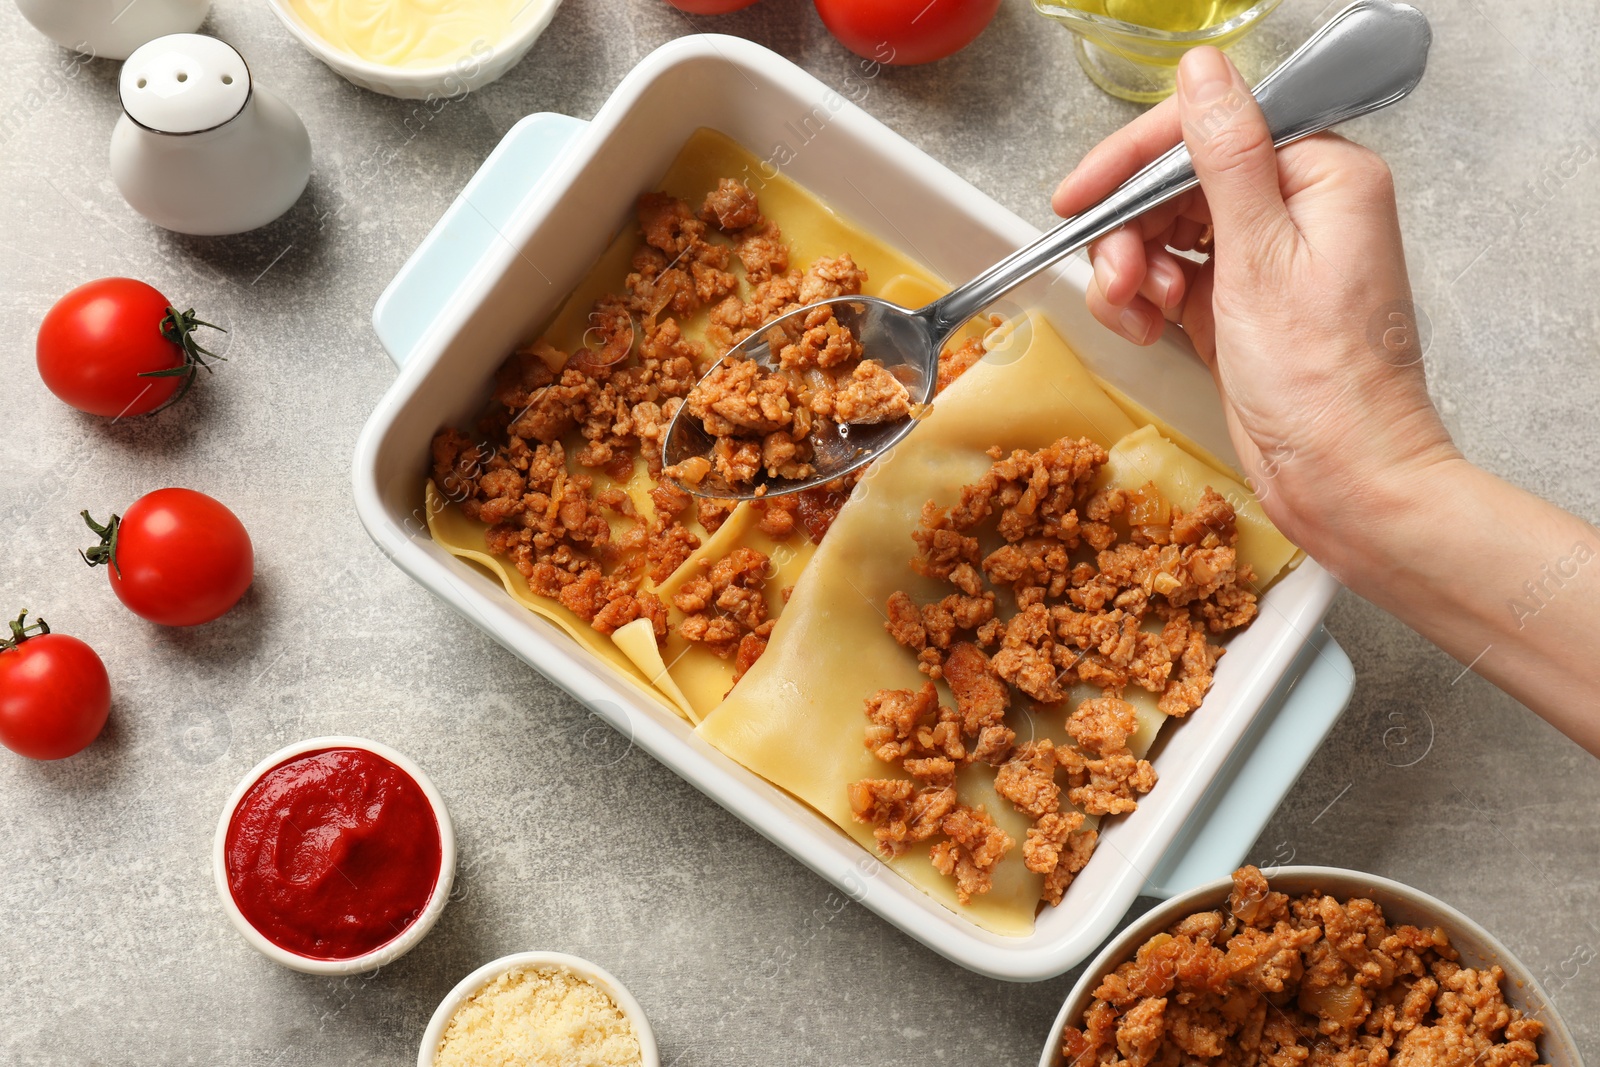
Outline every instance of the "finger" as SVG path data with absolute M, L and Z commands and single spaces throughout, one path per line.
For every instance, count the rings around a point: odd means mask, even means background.
M 1166 314 L 1181 306 L 1187 290 L 1188 278 L 1179 258 L 1157 242 L 1151 242 L 1145 246 L 1146 272 L 1138 292 Z
M 1180 315 L 1180 322 L 1200 358 L 1216 375 L 1215 325 L 1213 308 L 1214 278 L 1214 264 L 1208 263 L 1200 266 L 1189 282 L 1186 296 Z
M 1123 227 L 1100 239 L 1091 248 L 1090 256 L 1098 286 L 1108 303 L 1123 307 L 1135 298 L 1144 280 L 1145 270 L 1145 244 L 1136 228 Z
M 1243 262 L 1260 262 L 1260 252 L 1274 248 L 1295 233 L 1279 187 L 1278 162 L 1270 131 L 1262 111 L 1232 63 L 1215 48 L 1199 47 L 1187 52 L 1179 65 L 1177 94 L 1184 137 L 1210 208 L 1219 248 L 1237 249 Z
M 1185 216 L 1193 193 L 1186 193 L 1170 202 L 1152 209 L 1137 219 L 1132 225 L 1136 225 L 1142 238 L 1147 242 L 1170 231 Z
M 1062 180 L 1052 198 L 1052 208 L 1063 217 L 1073 215 L 1098 202 L 1140 169 L 1178 143 L 1181 137 L 1177 101 L 1170 98 L 1107 137 L 1081 159 L 1077 166 Z
M 1139 345 L 1148 345 L 1160 337 L 1164 326 L 1164 319 L 1159 310 L 1147 299 L 1136 295 L 1127 306 L 1114 305 L 1107 301 L 1096 282 L 1090 286 L 1086 301 L 1091 314 L 1103 325 L 1125 339 Z
M 1198 240 L 1205 230 L 1205 225 L 1196 219 L 1185 217 L 1177 220 L 1167 242 L 1168 247 L 1183 251 L 1190 251 L 1194 249 Z

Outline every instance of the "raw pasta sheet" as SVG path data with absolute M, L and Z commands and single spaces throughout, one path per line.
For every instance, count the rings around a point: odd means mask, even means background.
M 1176 505 L 1190 510 L 1208 484 L 1234 502 L 1238 512 L 1240 559 L 1252 563 L 1263 583 L 1278 573 L 1296 551 L 1270 524 L 1246 488 L 1168 442 L 1152 427 L 1137 428 L 1042 318 L 1032 315 L 1025 350 L 982 360 L 941 395 L 923 424 L 865 477 L 810 561 L 764 654 L 729 697 L 697 729 L 710 743 L 763 777 L 803 799 L 868 849 L 873 848 L 872 828 L 852 821 L 846 786 L 862 778 L 902 777 L 902 771 L 877 760 L 864 746 L 864 699 L 881 687 L 916 688 L 925 682 L 912 653 L 900 647 L 884 629 L 886 599 L 900 589 L 919 602 L 935 600 L 949 588 L 915 574 L 909 565 L 922 506 L 929 499 L 948 506 L 990 466 L 989 447 L 1039 449 L 1066 435 L 1092 439 L 1111 449 L 1101 482 L 1132 489 L 1151 481 Z M 1021 936 L 1031 931 L 1043 877 L 1025 870 L 1021 847 L 1029 821 L 993 792 L 991 768 L 975 765 L 957 780 L 963 803 L 981 804 L 1017 844 L 996 869 L 992 891 L 960 906 L 952 881 L 931 867 L 927 842 L 888 862 L 895 871 L 930 895 L 995 933 Z M 1019 699 L 1008 720 L 1022 741 L 1041 736 L 1065 741 L 1062 713 L 1037 714 Z M 1138 708 L 1141 728 L 1131 743 L 1137 755 L 1146 752 L 1162 722 L 1154 695 L 1133 687 L 1123 696 Z M 1073 694 L 1071 703 L 1099 693 L 1087 689 Z M 952 707 L 955 701 L 941 681 L 941 699 Z

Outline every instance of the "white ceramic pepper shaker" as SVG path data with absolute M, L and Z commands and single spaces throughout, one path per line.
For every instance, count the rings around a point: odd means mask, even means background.
M 142 45 L 125 63 L 119 80 L 123 113 L 113 131 L 110 152 L 112 176 L 129 204 L 159 226 L 186 234 L 206 235 L 235 234 L 263 226 L 288 211 L 303 191 L 310 175 L 311 153 L 308 133 L 297 115 L 279 98 L 255 84 L 241 54 L 220 39 L 195 34 L 173 34 Z
M 160 36 L 193 31 L 199 27 L 209 10 L 210 0 L 17 0 L 17 5 L 26 19 L 37 29 L 60 45 L 102 58 L 125 59 L 141 45 Z

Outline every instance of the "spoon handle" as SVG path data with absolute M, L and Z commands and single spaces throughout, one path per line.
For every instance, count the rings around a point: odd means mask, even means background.
M 1424 72 L 1432 34 L 1425 16 L 1413 7 L 1390 0 L 1358 0 L 1332 18 L 1253 90 L 1279 147 L 1396 102 L 1414 90 Z M 955 330 L 1007 292 L 1060 259 L 1199 184 L 1187 148 L 1181 143 L 1149 164 L 1102 201 L 1058 225 L 1035 241 L 920 311 L 940 345 Z M 1224 99 L 1205 120 L 1218 124 L 1226 119 L 1230 101 Z

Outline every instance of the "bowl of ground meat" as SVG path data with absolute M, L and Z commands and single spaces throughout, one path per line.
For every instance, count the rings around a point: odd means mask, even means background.
M 1582 1067 L 1575 1043 L 1533 975 L 1481 925 L 1443 902 L 1396 881 L 1345 869 L 1305 866 L 1262 871 L 1252 866 L 1168 900 L 1122 932 L 1091 963 L 1066 1000 L 1040 1058 L 1040 1067 L 1175 1067 L 1186 1064 L 1334 1067 Z

